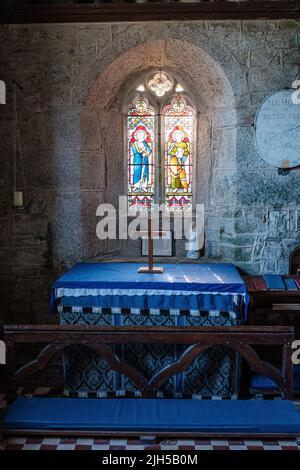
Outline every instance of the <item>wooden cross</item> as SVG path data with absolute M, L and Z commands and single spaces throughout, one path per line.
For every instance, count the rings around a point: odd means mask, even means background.
M 161 235 L 165 235 L 166 231 L 152 231 L 152 225 L 151 214 L 149 210 L 148 215 L 148 230 L 147 232 L 143 231 L 138 232 L 142 235 L 147 235 L 148 241 L 148 266 L 143 266 L 138 269 L 138 273 L 143 273 L 156 274 L 164 272 L 162 267 L 154 267 L 153 264 L 153 236 Z

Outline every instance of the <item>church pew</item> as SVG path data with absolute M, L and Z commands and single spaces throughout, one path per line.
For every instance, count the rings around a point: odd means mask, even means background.
M 270 437 L 300 437 L 300 415 L 292 401 L 293 375 L 291 358 L 292 352 L 291 345 L 294 338 L 294 330 L 290 327 L 252 327 L 246 326 L 224 327 L 127 327 L 107 326 L 101 327 L 79 326 L 18 325 L 3 327 L 7 349 L 8 394 L 10 405 L 3 419 L 1 432 L 5 434 L 80 435 L 131 435 L 233 437 L 259 436 Z M 239 352 L 249 364 L 252 370 L 270 377 L 277 385 L 284 400 L 265 401 L 245 400 L 215 400 L 161 399 L 155 398 L 156 392 L 168 378 L 186 369 L 195 357 L 213 345 L 225 345 Z M 19 397 L 14 400 L 18 388 L 26 378 L 36 372 L 44 369 L 55 354 L 74 344 L 86 345 L 103 356 L 111 369 L 127 375 L 140 391 L 143 398 L 105 398 L 99 399 Z M 188 346 L 178 361 L 157 372 L 154 376 L 148 379 L 131 365 L 121 362 L 110 346 L 114 344 L 130 344 L 139 343 L 180 344 Z M 46 345 L 37 358 L 15 371 L 15 347 L 19 344 L 41 344 Z M 282 365 L 281 370 L 260 359 L 253 347 L 257 345 L 276 345 L 282 349 Z

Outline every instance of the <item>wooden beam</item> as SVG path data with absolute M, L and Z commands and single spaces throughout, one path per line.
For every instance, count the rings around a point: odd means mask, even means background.
M 166 21 L 183 20 L 218 20 L 275 19 L 300 19 L 300 0 L 278 1 L 254 1 L 246 2 L 226 2 L 222 1 L 193 3 L 149 3 L 143 4 L 127 3 L 54 5 L 28 5 L 0 8 L 0 24 L 60 23 L 71 23 L 122 22 Z
M 79 325 L 5 325 L 3 328 L 6 341 L 9 342 L 12 338 L 14 343 L 37 343 L 63 341 L 66 336 L 67 343 L 70 337 L 74 340 L 77 340 L 89 338 L 88 345 L 93 335 L 107 344 L 111 343 L 115 344 L 119 343 L 135 343 L 139 340 L 143 343 L 159 343 L 172 344 L 176 342 L 179 344 L 190 344 L 206 338 L 210 338 L 210 342 L 223 340 L 224 336 L 234 339 L 237 334 L 241 341 L 245 339 L 249 340 L 253 337 L 255 344 L 280 344 L 284 335 L 287 341 L 292 341 L 294 334 L 294 327 L 290 326 L 246 326 L 242 325 L 236 326 L 221 326 L 223 327 L 207 326 L 202 327 L 196 326 L 152 326 L 102 326 Z M 209 337 L 213 335 L 214 341 Z

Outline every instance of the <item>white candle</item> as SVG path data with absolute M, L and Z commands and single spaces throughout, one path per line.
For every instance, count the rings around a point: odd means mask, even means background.
M 21 191 L 14 191 L 14 207 L 23 207 L 23 192 Z

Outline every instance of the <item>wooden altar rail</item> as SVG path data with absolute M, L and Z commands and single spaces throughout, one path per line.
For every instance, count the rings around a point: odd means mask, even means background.
M 102 356 L 107 362 L 111 369 L 127 376 L 140 391 L 143 397 L 153 397 L 161 385 L 172 376 L 185 370 L 198 355 L 213 346 L 222 345 L 231 348 L 240 353 L 250 366 L 252 370 L 270 377 L 279 387 L 282 397 L 286 399 L 292 399 L 293 389 L 292 343 L 294 339 L 294 327 L 245 326 L 209 327 L 148 326 L 150 327 L 136 326 L 132 327 L 106 326 L 101 327 L 86 326 L 36 325 L 9 325 L 4 327 L 4 338 L 7 349 L 7 367 L 8 399 L 10 403 L 15 396 L 18 388 L 25 379 L 34 373 L 44 369 L 55 354 L 73 345 L 80 345 L 90 348 Z M 173 344 L 190 345 L 177 361 L 168 365 L 148 379 L 132 365 L 120 360 L 110 346 L 116 344 L 138 344 Z M 16 370 L 15 346 L 19 344 L 46 344 L 37 358 Z M 282 348 L 282 371 L 260 358 L 253 347 L 260 345 L 276 345 Z

